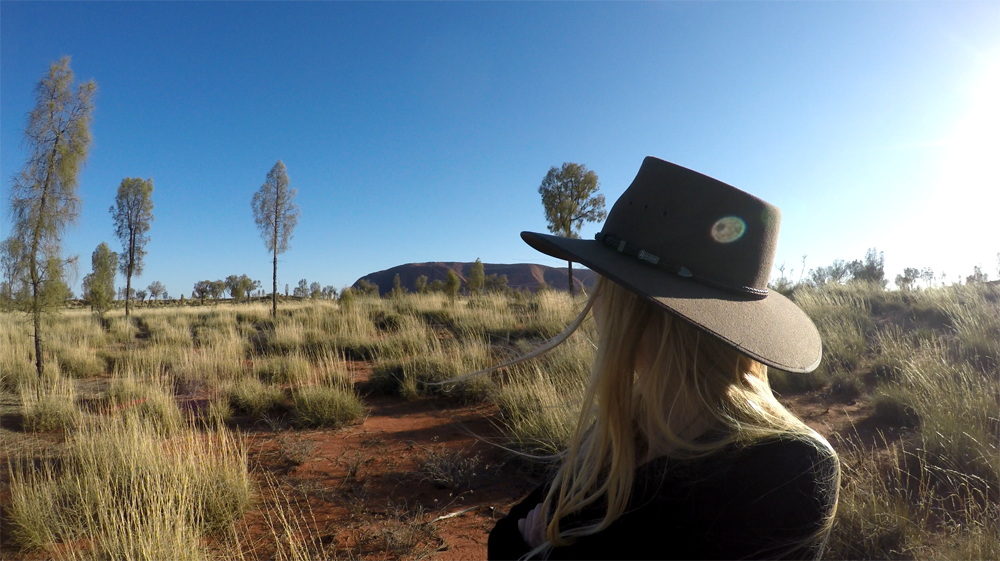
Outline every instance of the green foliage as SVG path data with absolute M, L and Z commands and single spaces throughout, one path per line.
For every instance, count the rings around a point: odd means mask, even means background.
M 2 286 L 0 292 L 0 303 L 3 310 L 9 310 L 13 308 L 15 295 L 21 293 L 25 288 L 26 280 L 24 276 L 25 256 L 25 247 L 23 241 L 13 236 L 0 243 L 0 268 L 2 268 Z
M 245 274 L 241 275 L 229 275 L 224 282 L 226 289 L 234 300 L 238 301 L 244 298 L 248 300 L 253 291 L 259 289 L 261 283 L 252 279 Z
M 123 251 L 120 255 L 120 271 L 126 278 L 126 317 L 130 312 L 131 280 L 133 275 L 141 277 L 144 267 L 145 246 L 149 239 L 146 234 L 149 230 L 154 219 L 152 212 L 153 204 L 151 196 L 153 191 L 153 179 L 143 180 L 139 178 L 124 178 L 119 186 L 116 197 L 116 205 L 108 209 L 113 219 L 116 236 L 122 245 Z
M 846 280 L 850 274 L 847 263 L 837 258 L 830 266 L 823 267 L 819 267 L 810 271 L 809 276 L 809 282 L 814 286 L 818 287 L 830 282 L 839 284 Z
M 102 242 L 90 257 L 92 272 L 83 278 L 83 298 L 90 308 L 102 316 L 114 304 L 115 294 L 115 269 L 118 265 L 118 254 L 111 250 L 106 243 Z
M 460 278 L 458 276 L 454 271 L 449 269 L 447 273 L 447 277 L 443 287 L 445 293 L 452 301 L 457 297 L 461 284 Z
M 338 299 L 340 304 L 346 306 L 351 306 L 355 302 L 356 298 L 356 289 L 349 287 L 342 290 Z
M 432 293 L 441 292 L 445 291 L 445 282 L 439 279 L 434 279 L 436 280 L 429 282 L 427 290 Z
M 206 298 L 211 298 L 216 301 L 223 296 L 226 289 L 226 285 L 225 281 L 219 280 L 214 281 L 207 280 L 195 282 L 192 294 L 192 298 L 198 298 L 203 303 Z
M 402 286 L 400 276 L 398 273 L 395 273 L 393 281 L 393 288 L 390 292 L 389 296 L 393 298 L 399 298 L 407 293 L 407 289 Z
M 357 289 L 361 291 L 362 294 L 369 296 L 379 296 L 379 289 L 378 285 L 370 282 L 366 279 L 360 279 L 357 283 Z
M 203 305 L 205 298 L 212 296 L 212 281 L 208 280 L 196 282 L 193 287 L 192 298 L 196 298 L 200 300 Z
M 982 271 L 981 267 L 977 265 L 974 268 L 973 274 L 966 277 L 966 283 L 969 284 L 984 283 L 988 281 L 988 275 Z
M 602 220 L 607 217 L 604 208 L 605 200 L 603 194 L 596 194 L 599 189 L 598 175 L 583 165 L 566 162 L 561 168 L 551 167 L 538 190 L 541 196 L 549 231 L 554 234 L 569 238 L 578 238 L 578 233 L 584 222 L 592 222 Z
M 279 160 L 269 172 L 264 183 L 253 197 L 252 206 L 255 222 L 260 232 L 266 247 L 273 255 L 272 317 L 277 317 L 277 255 L 288 250 L 292 233 L 297 224 L 301 209 L 294 202 L 297 191 L 289 188 L 289 180 L 285 165 Z
M 847 265 L 852 280 L 874 283 L 884 288 L 888 283 L 884 278 L 884 252 L 878 252 L 875 248 L 870 248 L 866 253 L 864 260 L 855 260 Z
M 21 249 L 16 270 L 21 272 L 24 308 L 33 316 L 36 368 L 39 377 L 43 372 L 41 315 L 63 301 L 68 293 L 62 278 L 61 240 L 66 227 L 77 220 L 80 202 L 77 192 L 77 174 L 86 157 L 91 138 L 89 128 L 96 85 L 92 81 L 82 84 L 73 92 L 73 74 L 69 67 L 70 58 L 66 57 L 51 65 L 48 74 L 35 87 L 36 106 L 29 112 L 24 132 L 23 144 L 28 156 L 24 166 L 13 178 L 9 194 L 12 237 L 19 240 Z
M 494 273 L 486 277 L 484 281 L 486 292 L 502 292 L 507 289 L 508 279 L 506 274 L 498 276 Z
M 571 238 L 579 238 L 578 233 L 584 222 L 594 222 L 606 219 L 605 202 L 604 194 L 596 194 L 600 187 L 596 173 L 579 164 L 566 162 L 561 168 L 551 167 L 537 191 L 541 196 L 549 231 L 556 235 Z M 569 290 L 572 295 L 574 290 L 571 263 L 569 263 Z
M 471 265 L 467 278 L 470 294 L 480 294 L 483 292 L 485 284 L 484 265 L 478 257 L 475 262 Z
M 414 284 L 415 291 L 419 294 L 423 294 L 427 293 L 427 289 L 428 277 L 425 275 L 420 275 L 415 279 Z
M 902 275 L 898 274 L 895 279 L 895 284 L 902 290 L 908 290 L 912 288 L 916 280 L 920 278 L 921 274 L 919 270 L 915 268 L 905 268 Z
M 300 298 L 305 298 L 309 297 L 309 290 L 308 281 L 305 279 L 300 279 L 297 286 L 293 289 L 293 296 Z
M 218 300 L 224 296 L 225 290 L 225 282 L 221 280 L 210 281 L 210 293 L 213 300 Z
M 167 291 L 164 285 L 159 281 L 154 281 L 146 288 L 149 292 L 150 297 L 154 300 L 159 300 L 161 297 L 165 299 L 167 295 Z

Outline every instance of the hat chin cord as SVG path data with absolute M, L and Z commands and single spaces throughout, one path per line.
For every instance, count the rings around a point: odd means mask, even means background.
M 503 368 L 513 366 L 540 356 L 552 350 L 567 340 L 582 324 L 593 305 L 594 299 L 592 295 L 587 301 L 583 309 L 567 328 L 537 348 L 528 353 L 501 364 L 483 369 L 447 380 L 436 382 L 424 382 L 425 386 L 442 386 L 459 382 L 475 377 L 491 373 Z

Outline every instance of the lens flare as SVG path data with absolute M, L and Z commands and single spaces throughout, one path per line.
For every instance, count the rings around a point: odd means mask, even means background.
M 746 229 L 746 224 L 741 218 L 734 216 L 727 216 L 716 221 L 712 227 L 711 232 L 711 236 L 716 242 L 723 243 L 731 243 L 741 238 Z

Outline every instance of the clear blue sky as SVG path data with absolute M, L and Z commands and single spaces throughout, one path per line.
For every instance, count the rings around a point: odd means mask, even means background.
M 9 235 L 8 198 L 11 179 L 26 159 L 21 140 L 35 85 L 54 60 L 69 54 L 76 77 L 98 82 L 90 157 L 78 181 L 83 207 L 79 222 L 65 237 L 65 253 L 80 255 L 80 278 L 90 270 L 90 254 L 102 240 L 117 248 L 108 209 L 124 177 L 153 178 L 155 210 L 142 286 L 159 279 L 173 295 L 190 294 L 194 281 L 244 273 L 270 284 L 270 257 L 253 223 L 250 200 L 277 159 L 285 162 L 303 212 L 289 250 L 279 258 L 279 287 L 305 278 L 341 288 L 367 273 L 414 261 L 532 262 L 561 265 L 520 242 L 520 230 L 546 231 L 537 187 L 548 169 L 570 160 L 597 171 L 609 206 L 630 183 L 644 155 L 654 155 L 721 179 L 779 206 L 784 213 L 777 260 L 796 270 L 804 253 L 808 268 L 862 257 L 869 246 L 883 250 L 890 277 L 908 265 L 946 271 L 952 281 L 978 264 L 997 278 L 1000 129 L 1000 2 L 558 3 L 0 3 L 0 194 L 4 211 L 0 235 Z M 599 226 L 591 223 L 581 234 L 591 238 Z

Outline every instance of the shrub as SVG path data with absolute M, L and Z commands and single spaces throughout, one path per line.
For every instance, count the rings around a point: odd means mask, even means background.
M 311 386 L 298 389 L 293 394 L 293 406 L 294 421 L 297 426 L 310 428 L 327 427 L 337 428 L 363 418 L 365 412 L 363 404 L 355 393 L 349 389 L 343 387 L 317 386 Z
M 156 429 L 159 433 L 167 435 L 175 433 L 183 424 L 183 416 L 168 386 L 155 382 L 142 382 L 130 377 L 114 380 L 108 390 L 108 397 L 112 408 L 117 411 L 128 421 L 137 421 L 148 427 Z
M 439 487 L 459 491 L 472 488 L 481 459 L 478 454 L 470 457 L 461 451 L 441 451 L 431 450 L 420 462 L 418 470 L 421 474 L 423 479 L 431 482 Z
M 306 380 L 310 375 L 310 365 L 306 359 L 297 355 L 293 355 L 262 360 L 258 365 L 256 370 L 259 378 L 265 382 L 275 384 L 297 384 Z
M 260 416 L 281 406 L 284 400 L 284 393 L 280 388 L 265 384 L 255 378 L 244 378 L 234 383 L 228 391 L 229 403 L 236 411 L 254 416 Z
M 202 534 L 220 532 L 242 516 L 251 503 L 253 488 L 247 469 L 246 444 L 224 431 L 206 436 L 188 427 L 181 436 L 165 440 L 153 426 L 113 419 L 98 425 L 84 427 L 67 441 L 66 452 L 38 469 L 23 458 L 13 463 L 10 473 L 11 504 L 5 513 L 14 542 L 26 548 L 37 549 L 61 542 L 69 547 L 85 535 L 96 558 L 129 559 L 146 558 L 201 559 L 207 556 L 200 543 Z
M 74 402 L 75 396 L 72 381 L 61 378 L 57 378 L 54 384 L 48 389 L 41 387 L 48 384 L 22 385 L 19 389 L 22 407 L 23 421 L 24 428 L 30 431 L 43 432 L 75 427 L 80 421 L 81 415 Z

